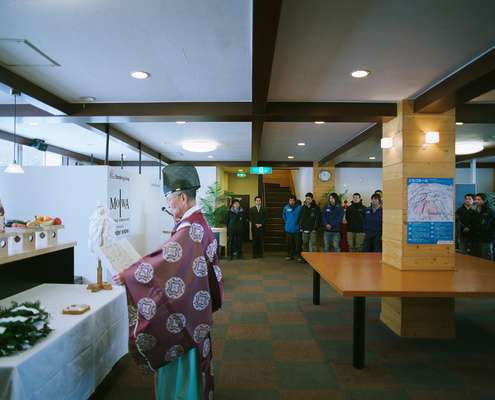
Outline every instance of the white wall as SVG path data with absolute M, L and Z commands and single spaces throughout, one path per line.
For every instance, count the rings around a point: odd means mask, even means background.
M 313 167 L 300 167 L 299 170 L 291 170 L 292 174 L 293 180 L 295 187 L 296 195 L 298 199 L 304 199 L 305 194 L 313 191 Z
M 484 168 L 480 168 L 476 170 L 476 192 L 494 192 L 493 184 L 494 176 L 493 169 Z M 468 184 L 472 183 L 471 176 L 471 168 L 456 168 L 456 184 Z
M 89 250 L 88 243 L 89 217 L 98 203 L 106 204 L 107 198 L 107 167 L 91 166 L 79 166 L 77 167 L 24 167 L 25 173 L 19 175 L 0 173 L 0 197 L 5 207 L 7 219 L 31 219 L 36 215 L 44 215 L 57 216 L 61 218 L 65 227 L 60 233 L 59 242 L 77 241 L 77 245 L 75 249 L 75 274 L 84 276 L 90 279 L 94 279 L 96 275 L 96 263 Z M 50 265 L 44 265 L 39 268 L 50 268 Z
M 97 259 L 88 249 L 88 240 L 89 218 L 98 203 L 108 206 L 108 166 L 74 166 L 72 167 L 25 167 L 25 173 L 20 175 L 6 174 L 0 171 L 0 196 L 6 212 L 6 219 L 32 219 L 36 215 L 47 215 L 61 217 L 65 227 L 60 233 L 59 242 L 76 241 L 75 256 L 75 274 L 91 281 L 96 279 L 96 267 Z M 158 178 L 158 167 L 144 167 L 140 176 L 137 168 L 126 168 L 122 170 L 115 166 L 113 171 L 130 177 L 129 202 L 132 208 L 129 240 L 140 254 L 144 255 L 157 249 L 170 235 L 162 231 L 170 231 L 173 226 L 173 219 L 160 209 L 165 205 L 163 196 L 162 183 Z M 216 167 L 197 167 L 202 186 L 198 193 L 200 199 L 208 188 L 216 179 Z
M 347 195 L 343 198 L 349 200 L 352 198 L 352 194 L 356 192 L 360 193 L 363 199 L 363 203 L 368 204 L 371 196 L 377 189 L 383 189 L 382 178 L 382 168 L 336 168 L 336 189 L 337 193 L 343 193 L 347 192 Z
M 207 190 L 208 186 L 212 185 L 217 179 L 217 168 L 214 166 L 200 166 L 196 167 L 200 180 L 201 186 L 197 194 L 198 204 L 200 199 L 204 196 Z M 142 175 L 150 178 L 154 182 L 161 185 L 161 180 L 159 180 L 158 167 L 142 167 Z M 138 174 L 138 167 L 125 167 L 124 171 L 128 170 Z M 162 198 L 163 196 L 163 190 L 162 193 Z

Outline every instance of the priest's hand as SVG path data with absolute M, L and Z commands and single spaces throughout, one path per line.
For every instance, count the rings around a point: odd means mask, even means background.
M 124 285 L 125 281 L 124 280 L 124 276 L 122 272 L 120 272 L 112 277 L 113 282 L 118 285 Z

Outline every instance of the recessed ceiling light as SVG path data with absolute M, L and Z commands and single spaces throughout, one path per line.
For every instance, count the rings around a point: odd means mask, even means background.
M 291 155 L 290 156 L 289 154 L 288 159 L 294 159 L 295 157 Z
M 455 154 L 458 155 L 474 154 L 484 150 L 484 144 L 481 142 L 460 142 L 455 144 Z
M 38 122 L 29 122 L 28 125 L 33 126 L 39 125 L 38 124 Z
M 364 78 L 370 75 L 370 71 L 366 70 L 358 70 L 351 72 L 351 76 L 355 78 Z
M 176 121 L 176 124 L 186 124 L 186 121 Z
M 298 142 L 297 145 L 300 146 L 304 146 L 307 144 L 304 142 Z
M 218 146 L 219 145 L 215 142 L 210 140 L 190 140 L 182 142 L 182 148 L 185 150 L 192 152 L 210 152 L 215 150 Z
M 93 102 L 97 99 L 95 97 L 91 96 L 83 96 L 79 98 L 79 100 L 86 103 L 87 102 Z
M 146 79 L 150 77 L 150 75 L 148 72 L 142 71 L 133 71 L 132 73 L 131 71 L 131 76 L 136 79 Z
M 460 122 L 456 122 L 456 125 L 459 126 L 461 126 L 465 123 L 458 121 Z
M 369 160 L 374 160 L 377 158 L 375 156 L 371 156 L 370 155 Z
M 313 123 L 320 125 L 321 124 L 325 124 L 325 121 L 316 121 Z
M 208 155 L 207 158 L 212 159 L 213 157 L 213 155 Z

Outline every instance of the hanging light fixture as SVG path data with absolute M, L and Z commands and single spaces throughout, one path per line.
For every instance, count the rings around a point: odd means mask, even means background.
M 13 142 L 14 152 L 13 161 L 12 163 L 8 165 L 4 171 L 6 173 L 20 174 L 24 173 L 24 171 L 21 165 L 16 163 L 16 124 L 17 120 L 16 109 L 16 97 L 19 93 L 15 90 L 13 88 L 11 92 L 14 97 L 14 121 Z

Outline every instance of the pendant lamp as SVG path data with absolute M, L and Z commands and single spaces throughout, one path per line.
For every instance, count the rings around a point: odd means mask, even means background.
M 4 171 L 5 173 L 20 174 L 24 173 L 24 171 L 21 165 L 16 162 L 16 124 L 17 120 L 16 109 L 16 97 L 18 94 L 16 91 L 12 90 L 12 93 L 14 97 L 14 121 L 13 142 L 14 154 L 12 163 L 8 165 Z

